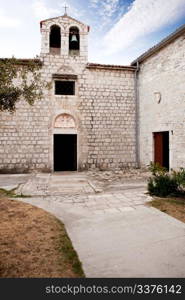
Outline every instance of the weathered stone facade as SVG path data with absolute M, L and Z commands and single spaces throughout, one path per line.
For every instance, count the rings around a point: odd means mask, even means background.
M 153 132 L 169 132 L 169 164 L 170 168 L 175 168 L 185 167 L 185 92 L 184 88 L 185 68 L 185 33 L 182 33 L 181 35 L 161 49 L 140 63 L 139 80 L 138 91 L 139 89 L 139 121 L 140 149 L 140 155 L 141 165 L 145 165 L 154 160 L 154 147 Z
M 96 167 L 104 169 L 113 168 L 136 167 L 135 120 L 135 100 L 134 81 L 135 67 L 106 66 L 104 65 L 88 64 L 87 59 L 88 55 L 87 42 L 89 27 L 67 16 L 62 17 L 46 20 L 41 23 L 42 43 L 40 60 L 42 61 L 42 77 L 47 83 L 52 82 L 52 89 L 44 91 L 44 96 L 42 100 L 36 101 L 33 107 L 31 107 L 23 101 L 19 102 L 15 113 L 11 114 L 4 112 L 0 114 L 0 141 L 1 145 L 0 152 L 1 156 L 0 163 L 0 171 L 31 171 L 35 170 L 42 171 L 54 171 L 54 151 L 53 142 L 54 134 L 77 134 L 77 166 L 78 170 Z M 61 49 L 59 54 L 55 55 L 50 53 L 49 42 L 50 29 L 52 25 L 58 25 L 61 29 Z M 75 80 L 75 95 L 55 95 L 54 85 L 55 79 L 60 80 Z M 69 55 L 69 29 L 72 25 L 78 27 L 80 34 L 80 50 L 79 55 Z M 74 119 L 75 126 L 67 126 L 64 116 Z
M 82 121 L 82 125 L 85 129 L 87 133 L 87 142 L 88 148 L 83 160 L 84 165 L 105 168 L 113 168 L 134 167 L 136 166 L 135 155 L 136 151 L 135 140 L 135 113 L 134 74 L 133 70 L 96 69 L 86 68 L 83 77 L 85 83 L 80 85 L 80 97 L 81 101 L 79 107 L 80 112 L 83 117 Z
M 52 84 L 50 89 L 44 89 L 42 100 L 37 100 L 33 106 L 29 106 L 23 99 L 18 103 L 16 111 L 12 114 L 5 112 L 0 113 L 0 172 L 7 172 L 54 171 L 55 135 L 76 135 L 77 139 L 76 169 L 80 170 L 92 168 L 109 169 L 144 166 L 154 160 L 154 132 L 169 132 L 169 153 L 170 159 L 169 164 L 170 168 L 185 167 L 185 111 L 184 92 L 185 62 L 184 58 L 185 48 L 185 26 L 174 35 L 167 39 L 133 62 L 131 66 L 117 66 L 94 64 L 88 63 L 88 37 L 89 27 L 65 15 L 58 18 L 49 19 L 41 22 L 42 42 L 40 60 L 42 64 L 41 74 L 44 81 Z M 55 81 L 72 81 L 73 93 L 57 95 Z M 76 28 L 79 32 L 80 50 L 71 50 L 69 46 L 70 42 L 70 28 Z M 60 31 L 60 48 L 52 48 L 50 41 L 51 28 L 57 25 Z M 62 143 L 61 149 L 66 147 Z

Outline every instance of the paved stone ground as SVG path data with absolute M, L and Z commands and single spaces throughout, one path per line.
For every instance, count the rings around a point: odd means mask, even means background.
M 117 182 L 113 184 L 108 188 L 109 192 L 106 192 L 98 187 L 87 175 L 86 173 L 78 173 L 74 172 L 68 173 L 63 174 L 61 173 L 49 174 L 37 174 L 30 176 L 24 184 L 20 185 L 17 191 L 18 194 L 31 195 L 36 199 L 47 202 L 56 203 L 65 206 L 66 209 L 77 209 L 79 208 L 84 209 L 88 212 L 96 214 L 104 214 L 107 212 L 119 212 L 127 210 L 133 210 L 135 206 L 143 204 L 151 199 L 146 193 L 146 183 L 135 183 L 135 180 L 123 183 Z
M 19 179 L 14 176 L 0 175 L 0 184 L 4 186 L 7 179 L 10 186 L 20 183 L 17 192 L 34 196 L 30 198 L 21 198 L 18 200 L 27 202 L 42 208 L 52 213 L 63 222 L 64 222 L 68 233 L 83 265 L 84 270 L 87 277 L 185 277 L 185 258 L 184 254 L 185 234 L 185 224 L 155 209 L 146 206 L 146 203 L 152 199 L 146 193 L 146 180 L 145 176 L 134 177 L 109 175 L 107 180 L 107 175 L 102 173 L 95 177 L 88 173 L 65 173 L 47 174 L 34 174 L 24 177 L 24 175 L 19 175 Z
M 52 197 L 54 196 L 83 194 L 95 192 L 91 186 L 88 182 L 86 176 L 80 173 L 74 172 L 68 173 L 70 172 L 65 172 L 64 174 L 60 173 L 48 174 L 34 174 L 28 178 L 28 179 L 25 184 L 21 185 L 18 189 L 18 193 L 21 193 L 26 195 L 41 196 L 47 196 Z
M 11 190 L 15 188 L 16 188 L 22 184 L 26 183 L 32 175 L 30 174 L 0 174 L 0 188 L 2 188 L 7 190 Z

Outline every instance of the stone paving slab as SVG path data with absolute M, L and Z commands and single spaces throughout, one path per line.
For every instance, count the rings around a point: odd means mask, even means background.
M 0 188 L 3 188 L 7 190 L 11 190 L 16 188 L 21 184 L 25 184 L 31 176 L 30 174 L 0 174 Z
M 70 174 L 67 173 L 66 175 L 46 174 L 34 174 L 29 178 L 27 182 L 18 189 L 18 193 L 21 193 L 27 195 L 45 196 L 47 195 L 52 196 L 66 194 L 83 194 L 92 193 L 94 192 L 93 188 L 89 185 L 88 181 L 85 175 L 82 175 L 78 173 L 74 173 Z
M 148 278 L 153 277 L 185 277 L 185 258 L 184 254 L 185 236 L 185 224 L 155 209 L 140 205 L 133 207 L 125 207 L 121 209 L 116 208 L 101 210 L 93 210 L 93 213 L 87 208 L 60 202 L 53 202 L 50 198 L 41 197 L 37 198 L 20 199 L 21 200 L 45 209 L 53 214 L 65 223 L 66 228 L 73 245 L 77 252 L 82 263 L 85 273 L 87 277 L 118 277 L 122 278 L 127 277 L 144 277 Z
M 0 186 L 7 181 L 7 186 L 13 183 L 24 183 L 19 190 L 27 194 L 32 194 L 33 198 L 21 198 L 16 200 L 23 201 L 42 208 L 51 213 L 64 222 L 70 238 L 82 262 L 83 268 L 87 277 L 181 277 L 185 278 L 185 257 L 184 253 L 185 237 L 185 224 L 153 208 L 145 206 L 151 199 L 147 194 L 142 182 L 140 187 L 133 186 L 133 191 L 129 185 L 128 189 L 114 189 L 105 191 L 97 194 L 88 182 L 86 175 L 73 173 L 71 175 L 67 173 L 65 177 L 53 174 L 33 174 L 26 177 L 20 177 L 0 175 Z M 70 189 L 70 183 L 73 189 Z
M 185 236 L 185 224 L 174 219 L 157 210 L 154 214 L 153 209 L 142 206 L 138 209 L 126 210 L 119 214 L 114 214 L 112 210 L 106 214 L 101 214 L 81 219 L 76 222 L 71 224 L 67 223 L 67 229 L 69 234 L 83 264 L 83 267 L 87 277 L 181 277 L 185 278 L 185 258 L 184 254 Z M 135 222 L 132 220 L 138 220 Z

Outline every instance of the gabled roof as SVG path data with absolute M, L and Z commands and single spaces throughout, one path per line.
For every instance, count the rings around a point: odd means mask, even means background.
M 42 27 L 42 23 L 52 20 L 54 20 L 62 17 L 63 18 L 67 18 L 78 23 L 82 25 L 84 25 L 88 27 L 88 32 L 90 30 L 90 26 L 87 25 L 74 18 L 71 17 L 66 14 L 64 14 L 64 15 L 52 18 L 50 18 L 43 20 L 40 22 L 40 26 Z
M 142 62 L 149 57 L 156 53 L 163 48 L 172 42 L 184 33 L 185 33 L 185 24 L 180 27 L 174 32 L 165 38 L 160 42 L 156 45 L 151 48 L 131 63 L 132 66 L 136 65 L 138 61 L 140 63 Z

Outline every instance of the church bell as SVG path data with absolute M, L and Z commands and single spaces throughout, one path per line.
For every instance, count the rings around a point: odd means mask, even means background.
M 71 42 L 78 42 L 77 37 L 74 33 L 71 38 Z

